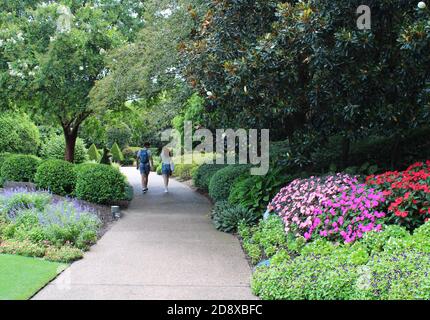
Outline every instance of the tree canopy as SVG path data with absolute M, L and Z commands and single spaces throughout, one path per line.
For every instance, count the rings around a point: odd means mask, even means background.
M 48 121 L 56 121 L 63 129 L 67 145 L 65 158 L 73 162 L 74 147 L 81 123 L 90 115 L 101 110 L 97 105 L 90 103 L 89 94 L 97 80 L 102 79 L 108 71 L 106 67 L 105 56 L 108 51 L 125 44 L 131 40 L 142 24 L 142 9 L 139 1 L 81 1 L 75 0 L 50 3 L 42 1 L 31 1 L 24 5 L 19 2 L 9 4 L 2 13 L 0 19 L 2 28 L 0 54 L 1 86 L 6 89 L 1 92 L 6 97 L 2 101 L 4 107 L 16 104 L 26 107 L 33 112 L 41 114 Z

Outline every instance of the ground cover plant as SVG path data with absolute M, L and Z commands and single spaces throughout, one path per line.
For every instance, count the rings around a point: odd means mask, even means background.
M 423 247 L 422 231 L 428 234 L 429 224 L 422 229 L 417 229 L 415 233 L 411 234 L 405 229 L 395 230 L 388 229 L 381 232 L 371 231 L 362 242 L 357 242 L 353 245 L 343 245 L 335 244 L 326 240 L 322 240 L 307 244 L 302 248 L 298 256 L 279 260 L 273 259 L 273 263 L 265 267 L 259 267 L 253 277 L 252 284 L 254 292 L 264 299 L 358 299 L 429 299 L 427 271 L 430 267 L 430 257 L 428 247 L 429 239 L 425 240 Z M 379 242 L 383 243 L 382 248 L 374 244 Z

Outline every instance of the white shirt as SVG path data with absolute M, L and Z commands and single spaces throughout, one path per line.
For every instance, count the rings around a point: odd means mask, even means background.
M 162 163 L 165 164 L 172 164 L 173 162 L 171 157 L 170 156 L 166 156 L 164 152 L 163 151 L 160 155 Z

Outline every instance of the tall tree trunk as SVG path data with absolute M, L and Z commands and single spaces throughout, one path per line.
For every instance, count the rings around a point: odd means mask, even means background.
M 65 160 L 72 163 L 74 162 L 75 148 L 76 143 L 78 134 L 78 127 L 74 128 L 72 128 L 68 126 L 63 126 L 63 128 L 65 139 Z

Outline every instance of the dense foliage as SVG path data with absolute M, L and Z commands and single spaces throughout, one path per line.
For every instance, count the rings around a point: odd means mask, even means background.
M 249 210 L 260 214 L 264 212 L 268 202 L 273 198 L 283 184 L 291 179 L 291 177 L 286 177 L 282 172 L 284 168 L 281 167 L 270 170 L 265 176 L 245 176 L 241 179 L 236 180 L 236 181 L 232 187 L 228 199 L 230 203 L 241 205 Z
M 0 153 L 7 152 L 29 154 L 36 154 L 40 143 L 40 136 L 38 128 L 35 125 L 26 114 L 14 113 L 5 113 L 0 115 Z
M 34 181 L 37 187 L 44 190 L 48 190 L 53 193 L 64 196 L 72 194 L 75 188 L 77 176 L 74 166 L 70 163 L 63 160 L 47 160 L 38 166 Z
M 231 165 L 217 171 L 212 177 L 209 184 L 209 194 L 214 201 L 228 200 L 231 189 L 235 181 L 242 175 L 249 173 L 249 166 L 245 165 Z
M 34 180 L 37 169 L 40 162 L 40 159 L 34 156 L 28 155 L 12 155 L 5 160 L 1 168 L 1 177 L 3 181 L 26 182 L 33 182 Z
M 125 178 L 119 171 L 119 170 L 110 166 L 101 164 L 86 169 L 82 169 L 78 171 L 76 187 L 75 193 L 78 198 L 95 203 L 104 204 L 110 204 L 124 199 L 126 184 Z
M 193 180 L 194 186 L 201 190 L 208 192 L 209 191 L 209 187 L 210 181 L 214 174 L 221 169 L 223 169 L 226 165 L 207 164 L 202 164 L 195 170 L 193 176 Z
M 114 125 L 113 125 L 108 128 L 106 132 L 107 134 L 107 144 L 108 148 L 112 149 L 115 144 L 119 145 L 120 150 L 124 149 L 124 148 L 129 146 L 130 141 L 131 137 L 132 134 L 130 129 L 126 124 L 122 123 Z
M 90 102 L 89 95 L 97 80 L 102 79 L 107 72 L 105 59 L 107 52 L 134 39 L 136 33 L 143 23 L 142 17 L 143 9 L 140 2 L 132 1 L 123 1 L 119 3 L 113 0 L 82 1 L 78 0 L 49 2 L 41 1 L 28 1 L 18 6 L 14 4 L 6 7 L 0 16 L 2 31 L 0 35 L 0 75 L 2 91 L 0 100 L 3 107 L 9 107 L 16 103 L 32 107 L 33 111 L 50 124 L 57 123 L 62 129 L 66 142 L 66 160 L 74 161 L 74 148 L 79 129 L 83 121 L 90 115 L 102 111 L 98 105 Z
M 254 213 L 239 205 L 237 206 L 232 206 L 226 201 L 220 201 L 216 203 L 212 212 L 212 219 L 215 226 L 218 230 L 225 232 L 231 233 L 236 231 L 239 223 L 243 223 L 249 225 L 255 223 L 258 218 Z
M 64 137 L 59 135 L 54 135 L 42 146 L 41 151 L 41 156 L 46 159 L 52 159 L 65 160 L 65 155 L 66 145 Z M 87 150 L 84 143 L 82 139 L 78 138 L 76 141 L 74 159 L 74 163 L 81 163 L 87 160 Z
M 264 299 L 291 299 L 295 300 L 324 299 L 334 300 L 365 299 L 387 300 L 396 299 L 428 299 L 428 278 L 425 270 L 430 268 L 429 261 L 428 238 L 429 224 L 425 224 L 411 235 L 405 229 L 398 227 L 388 228 L 382 232 L 370 232 L 359 242 L 353 245 L 337 245 L 327 241 L 321 240 L 291 249 L 281 250 L 273 256 L 269 266 L 260 266 L 253 275 L 252 286 L 254 292 Z
M 364 135 L 383 133 L 400 138 L 409 127 L 423 125 L 427 116 L 429 70 L 425 67 L 429 62 L 424 52 L 429 49 L 428 10 L 417 9 L 415 2 L 358 1 L 277 1 L 241 0 L 237 1 L 212 1 L 209 10 L 190 44 L 183 49 L 186 63 L 188 80 L 206 99 L 207 110 L 211 112 L 213 125 L 221 126 L 275 128 L 274 138 L 284 137 L 296 130 L 310 127 L 316 129 L 323 142 L 334 133 L 342 133 L 344 160 L 348 158 L 351 140 Z M 370 5 L 373 23 L 370 30 L 359 30 L 355 23 L 358 17 L 354 11 L 362 4 Z M 400 143 L 394 141 L 392 156 L 395 157 Z

